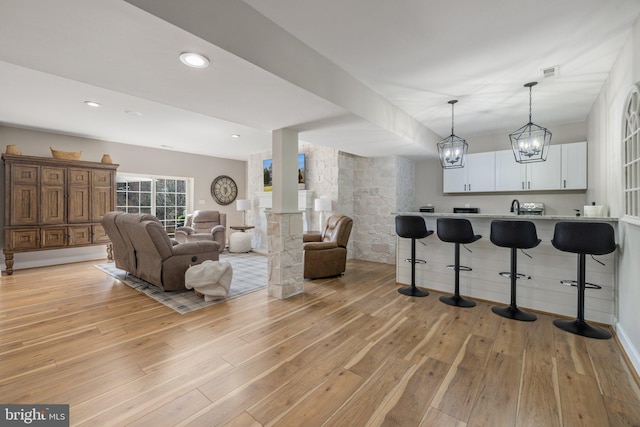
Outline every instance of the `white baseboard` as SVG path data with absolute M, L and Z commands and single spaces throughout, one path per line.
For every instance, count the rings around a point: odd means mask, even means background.
M 638 350 L 630 339 L 622 326 L 618 322 L 615 327 L 617 336 L 634 368 L 637 375 L 640 375 L 640 354 Z

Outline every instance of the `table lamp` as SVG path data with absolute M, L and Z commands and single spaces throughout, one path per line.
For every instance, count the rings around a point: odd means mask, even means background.
M 251 200 L 247 199 L 240 199 L 236 201 L 236 208 L 238 211 L 242 211 L 242 225 L 245 226 L 246 224 L 246 211 L 251 209 Z
M 319 212 L 319 222 L 320 232 L 324 231 L 325 226 L 324 221 L 325 223 L 324 212 L 332 210 L 332 204 L 331 199 L 327 198 L 319 198 L 314 200 L 314 210 Z

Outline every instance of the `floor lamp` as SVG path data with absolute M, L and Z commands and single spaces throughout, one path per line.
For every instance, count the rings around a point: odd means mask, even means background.
M 325 198 L 319 198 L 314 200 L 314 210 L 319 212 L 319 222 L 320 232 L 322 233 L 325 227 L 325 222 L 326 220 L 324 212 L 331 211 L 332 207 L 331 199 Z

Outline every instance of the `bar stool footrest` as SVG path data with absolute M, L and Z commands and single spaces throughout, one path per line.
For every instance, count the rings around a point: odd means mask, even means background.
M 471 268 L 467 266 L 462 266 L 462 265 L 458 267 L 459 272 L 460 271 L 472 271 L 472 268 Z M 447 268 L 455 271 L 456 267 L 455 265 L 446 265 Z
M 517 280 L 518 279 L 522 278 L 531 279 L 531 276 L 525 274 L 519 273 L 517 273 L 516 276 Z M 499 272 L 499 275 L 507 278 L 511 278 L 511 272 Z
M 576 287 L 578 286 L 578 282 L 574 280 L 561 280 L 560 283 L 566 286 L 571 286 Z M 590 283 L 586 282 L 588 283 L 585 283 L 585 289 L 602 289 L 602 286 L 596 284 Z
M 419 259 L 415 259 L 414 263 L 419 264 L 425 264 L 428 262 L 425 260 Z M 410 258 L 404 260 L 405 262 L 410 263 L 412 262 L 412 259 Z
M 612 338 L 612 334 L 605 329 L 598 327 L 589 325 L 587 322 L 579 320 L 580 319 L 570 320 L 557 319 L 552 322 L 555 326 L 563 330 L 578 335 L 598 339 L 608 339 Z

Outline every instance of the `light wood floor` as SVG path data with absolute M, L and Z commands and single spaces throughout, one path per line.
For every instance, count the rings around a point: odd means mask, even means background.
M 486 302 L 467 310 L 441 304 L 435 291 L 425 298 L 410 298 L 397 293 L 394 266 L 351 260 L 344 278 L 305 282 L 305 294 L 285 300 L 270 299 L 264 290 L 183 316 L 131 289 L 87 263 L 18 271 L 12 276 L 2 276 L 0 288 L 0 403 L 70 403 L 71 425 L 104 426 L 310 426 L 602 426 L 640 426 L 640 390 L 615 339 L 602 341 L 582 338 L 554 328 L 551 316 L 541 315 L 535 323 L 511 321 L 494 315 Z

